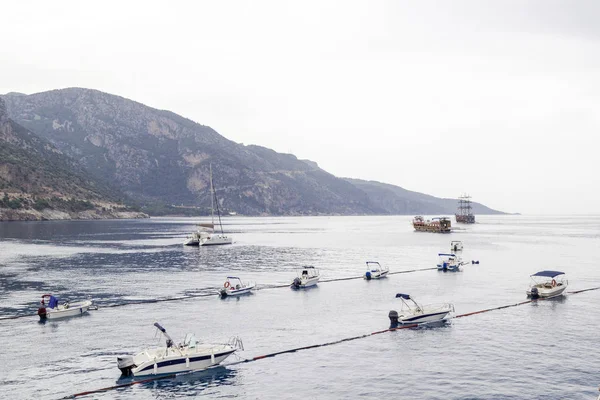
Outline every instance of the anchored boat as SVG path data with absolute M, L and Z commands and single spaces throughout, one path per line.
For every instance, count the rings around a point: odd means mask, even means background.
M 456 220 L 458 223 L 462 223 L 471 224 L 475 223 L 475 215 L 472 213 L 471 196 L 467 195 L 468 194 L 464 194 L 458 198 L 459 202 L 457 211 L 455 215 Z
M 458 271 L 462 265 L 467 264 L 466 262 L 463 262 L 461 258 L 455 254 L 439 253 L 439 260 L 437 265 L 437 269 L 440 270 L 447 271 L 445 270 L 452 271 Z
M 382 267 L 379 262 L 366 261 L 367 270 L 364 277 L 367 280 L 376 279 L 380 279 L 386 277 L 389 272 L 389 267 Z
M 451 233 L 451 220 L 446 217 L 437 217 L 427 221 L 421 216 L 415 216 L 412 222 L 413 227 L 417 231 L 421 231 L 439 233 Z
M 436 305 L 420 305 L 408 294 L 399 293 L 395 296 L 403 302 L 399 312 L 394 310 L 390 311 L 388 316 L 391 322 L 392 326 L 396 326 L 400 324 L 417 324 L 441 321 L 449 314 L 454 312 L 454 308 L 453 304 L 448 303 Z
M 559 271 L 544 270 L 530 276 L 531 280 L 530 287 L 526 290 L 527 295 L 533 298 L 549 298 L 562 295 L 568 285 L 568 281 L 565 274 Z
M 252 283 L 247 282 L 247 283 L 242 282 L 240 278 L 231 276 L 225 281 L 223 288 L 219 290 L 220 296 L 224 298 L 228 296 L 237 296 L 250 293 L 254 289 L 256 285 Z
M 297 270 L 297 277 L 292 281 L 291 287 L 297 289 L 301 288 L 305 288 L 313 286 L 317 284 L 320 278 L 320 274 L 318 269 L 313 266 L 305 266 Z
M 42 296 L 41 304 L 37 312 L 41 320 L 50 319 L 56 319 L 77 316 L 81 315 L 87 312 L 92 305 L 92 301 L 88 300 L 76 301 L 72 302 L 66 301 L 62 304 L 59 304 L 59 299 L 49 293 Z M 48 302 L 46 305 L 46 297 Z
M 463 249 L 463 245 L 462 241 L 452 241 L 451 244 L 451 251 L 457 252 L 458 251 L 462 251 Z
M 219 204 L 213 182 L 212 165 L 209 165 L 210 194 L 211 196 L 211 224 L 199 224 L 199 229 L 186 239 L 183 244 L 191 246 L 227 245 L 233 243 L 232 238 L 224 234 L 221 219 Z M 221 233 L 215 233 L 214 228 L 215 224 L 214 217 L 215 204 L 218 218 L 218 222 Z
M 219 364 L 239 349 L 243 351 L 243 344 L 239 338 L 233 338 L 228 344 L 200 344 L 194 334 L 186 334 L 183 344 L 176 345 L 166 331 L 158 322 L 153 325 L 166 337 L 166 346 L 162 347 L 147 349 L 133 356 L 123 356 L 117 358 L 118 367 L 121 371 L 123 376 L 140 376 L 179 373 L 189 371 L 201 370 Z

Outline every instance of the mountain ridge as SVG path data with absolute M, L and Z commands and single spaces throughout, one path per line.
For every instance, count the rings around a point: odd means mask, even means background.
M 208 184 L 208 170 L 211 163 L 221 209 L 247 215 L 351 215 L 393 214 L 402 211 L 399 189 L 375 187 L 362 181 L 338 178 L 319 167 L 317 163 L 309 160 L 300 160 L 292 154 L 279 153 L 263 146 L 238 144 L 222 136 L 213 129 L 172 112 L 150 107 L 138 102 L 92 89 L 78 88 L 66 88 L 26 95 L 16 93 L 3 95 L 11 118 L 50 142 L 60 151 L 75 160 L 80 166 L 100 180 L 113 183 L 128 196 L 158 214 L 173 211 L 173 206 L 196 207 L 199 212 L 205 212 L 210 200 Z M 420 201 L 422 206 L 419 213 L 427 214 L 430 209 L 436 209 L 432 200 L 422 196 L 421 200 L 412 199 L 406 211 L 417 209 Z M 382 190 L 394 192 L 383 197 Z

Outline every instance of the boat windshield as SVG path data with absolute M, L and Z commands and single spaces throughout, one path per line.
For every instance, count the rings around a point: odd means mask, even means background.
M 184 340 L 184 345 L 188 347 L 189 348 L 195 348 L 197 344 L 197 339 L 195 335 L 196 334 L 191 333 L 187 333 Z

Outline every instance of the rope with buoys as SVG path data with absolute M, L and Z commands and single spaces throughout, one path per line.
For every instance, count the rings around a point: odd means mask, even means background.
M 122 303 L 111 304 L 105 305 L 101 305 L 100 308 L 112 308 L 144 304 L 150 304 L 163 302 L 180 301 L 198 298 L 216 296 L 212 293 L 203 293 L 201 294 L 194 294 L 182 296 L 158 299 L 153 299 L 130 301 Z M 325 283 L 358 279 L 361 279 L 365 276 L 361 275 L 362 276 L 356 276 L 340 278 L 336 278 L 325 280 L 321 280 L 320 283 Z M 5 320 L 9 320 L 30 317 L 38 317 L 34 314 L 23 314 L 19 315 L 0 317 L 0 321 Z M 391 275 L 408 273 L 431 270 L 435 270 L 437 268 L 424 268 L 422 269 L 418 269 L 398 271 L 387 273 Z M 265 285 L 256 289 L 257 290 L 264 290 L 282 288 L 286 288 L 290 286 L 289 284 L 282 284 L 280 285 Z M 230 282 L 226 282 L 224 285 L 228 284 Z M 216 294 L 217 289 L 214 289 Z M 96 310 L 99 308 L 96 305 Z
M 217 365 L 209 368 L 223 367 L 252 362 L 285 354 L 343 343 L 389 332 L 418 327 L 418 324 L 410 324 L 373 332 L 329 342 L 290 349 L 267 354 L 231 363 Z M 71 399 L 92 394 L 113 390 L 165 379 L 170 379 L 195 373 L 206 370 L 198 370 L 159 376 L 145 379 L 93 390 L 78 393 L 61 398 L 63 399 Z M 538 298 L 516 303 L 486 309 L 457 315 L 453 318 L 462 318 L 487 312 L 509 308 L 544 300 L 550 300 L 553 298 Z M 600 290 L 600 286 L 591 288 L 568 292 L 568 294 L 576 294 L 591 291 Z

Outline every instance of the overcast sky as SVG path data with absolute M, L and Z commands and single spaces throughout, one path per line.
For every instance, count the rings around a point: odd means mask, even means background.
M 599 213 L 600 193 L 600 1 L 338 1 L 134 1 L 13 1 L 3 4 L 0 28 L 0 93 L 14 91 L 29 93 L 74 86 L 99 89 L 179 114 L 211 127 L 232 141 L 257 144 L 316 161 L 324 169 L 338 176 L 377 180 L 442 197 L 455 197 L 467 190 L 475 200 L 503 211 L 529 213 Z

